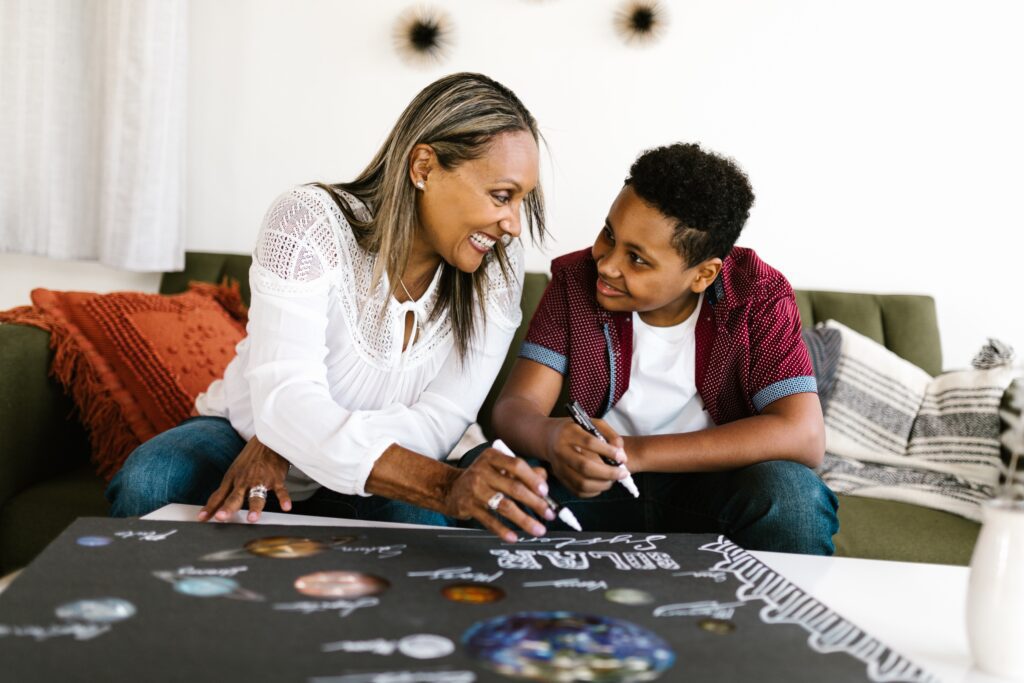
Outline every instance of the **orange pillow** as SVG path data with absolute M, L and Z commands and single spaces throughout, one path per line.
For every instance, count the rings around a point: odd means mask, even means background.
M 51 346 L 55 352 L 51 370 L 72 398 L 89 433 L 92 450 L 92 461 L 100 475 L 109 481 L 135 447 L 159 433 L 175 426 L 191 414 L 195 397 L 221 376 L 235 353 L 235 346 L 245 335 L 246 312 L 236 286 L 191 283 L 189 292 L 177 295 L 120 292 L 102 294 L 34 289 L 31 294 L 36 314 L 41 314 L 51 332 Z

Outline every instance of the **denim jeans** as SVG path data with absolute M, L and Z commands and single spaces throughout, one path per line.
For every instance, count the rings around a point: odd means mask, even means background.
M 212 493 L 219 487 L 224 474 L 246 444 L 226 419 L 215 417 L 191 417 L 176 427 L 154 437 L 135 449 L 109 484 L 105 494 L 111 505 L 111 517 L 142 516 L 171 503 L 204 505 Z M 344 495 L 322 487 L 308 500 L 294 503 L 293 512 L 300 514 L 448 526 L 453 524 L 445 515 L 405 503 L 375 496 Z M 271 495 L 265 509 L 272 511 L 281 510 Z
M 619 483 L 594 498 L 578 498 L 549 474 L 550 496 L 571 509 L 585 531 L 634 532 L 722 533 L 745 549 L 821 555 L 834 554 L 832 537 L 838 530 L 838 499 L 811 469 L 794 461 L 766 461 L 735 470 L 709 473 L 641 473 L 632 475 L 641 495 L 636 500 Z M 488 444 L 484 444 L 467 453 L 459 464 L 466 468 Z M 550 530 L 567 531 L 567 527 L 558 519 L 545 523 Z M 532 466 L 547 466 L 540 461 L 528 460 Z

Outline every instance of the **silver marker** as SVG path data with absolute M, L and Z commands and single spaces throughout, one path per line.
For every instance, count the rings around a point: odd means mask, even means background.
M 541 496 L 547 504 L 565 524 L 577 531 L 582 532 L 582 528 L 579 522 L 570 509 L 558 503 L 548 495 Z M 502 440 L 499 439 L 494 442 L 492 447 L 509 456 L 515 458 L 516 456 Z

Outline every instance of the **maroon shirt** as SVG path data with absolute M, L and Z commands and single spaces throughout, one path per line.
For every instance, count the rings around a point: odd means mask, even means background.
M 760 413 L 772 401 L 792 394 L 817 391 L 811 361 L 801 336 L 801 321 L 792 288 L 783 275 L 763 261 L 751 250 L 735 246 L 724 260 L 722 270 L 705 295 L 696 326 L 695 385 L 714 424 L 723 424 Z M 519 356 L 548 366 L 566 376 L 570 394 L 591 416 L 604 416 L 628 390 L 633 348 L 632 313 L 612 313 L 600 307 L 595 298 L 597 271 L 589 248 L 559 257 L 552 262 L 552 278 L 533 317 Z

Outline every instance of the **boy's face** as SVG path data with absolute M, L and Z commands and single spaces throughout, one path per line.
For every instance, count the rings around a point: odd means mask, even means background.
M 598 303 L 607 310 L 617 312 L 638 312 L 645 323 L 655 326 L 668 326 L 684 322 L 694 310 L 700 293 L 712 283 L 722 265 L 721 259 L 713 258 L 687 268 L 683 258 L 671 243 L 676 222 L 642 200 L 630 186 L 624 186 L 612 205 L 605 223 L 591 250 L 598 272 L 596 295 Z

